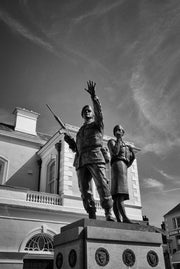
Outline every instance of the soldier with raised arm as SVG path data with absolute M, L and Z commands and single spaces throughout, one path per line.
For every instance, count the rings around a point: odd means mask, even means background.
M 90 94 L 93 105 L 93 110 L 91 106 L 87 105 L 82 108 L 81 115 L 84 120 L 84 123 L 79 130 L 76 136 L 76 141 L 68 134 L 66 132 L 64 137 L 70 148 L 76 153 L 74 163 L 77 173 L 79 187 L 84 207 L 88 214 L 90 219 L 96 219 L 96 208 L 95 203 L 92 192 L 91 185 L 91 181 L 93 177 L 100 198 L 100 202 L 102 207 L 105 211 L 106 221 L 114 221 L 111 214 L 112 208 L 112 200 L 108 183 L 106 176 L 106 170 L 105 159 L 103 153 L 103 137 L 104 129 L 103 118 L 100 101 L 96 95 L 95 90 L 96 83 L 92 81 L 88 81 L 86 91 Z

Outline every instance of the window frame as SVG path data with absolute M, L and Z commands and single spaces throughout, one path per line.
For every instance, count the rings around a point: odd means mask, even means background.
M 172 218 L 173 228 L 176 229 L 180 228 L 180 216 L 177 216 Z
M 0 156 L 0 167 L 2 163 L 2 167 L 3 171 L 1 172 L 0 170 L 0 184 L 3 185 L 5 184 L 7 180 L 7 176 L 8 172 L 9 163 L 8 159 L 4 158 L 6 157 Z

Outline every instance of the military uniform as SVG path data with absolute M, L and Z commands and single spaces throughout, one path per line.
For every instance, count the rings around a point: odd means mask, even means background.
M 105 161 L 102 149 L 103 145 L 103 138 L 104 128 L 102 112 L 100 103 L 97 96 L 92 96 L 92 100 L 94 111 L 94 121 L 87 123 L 85 122 L 79 130 L 76 136 L 76 142 L 71 138 L 67 135 L 65 135 L 65 140 L 69 145 L 72 150 L 76 152 L 74 163 L 77 172 L 79 188 L 80 189 L 84 207 L 87 212 L 89 213 L 89 217 L 93 216 L 96 211 L 95 202 L 93 198 L 91 181 L 93 177 L 99 194 L 101 205 L 105 212 L 106 217 L 110 215 L 110 211 L 112 207 L 112 200 L 108 183 L 106 176 L 106 170 Z

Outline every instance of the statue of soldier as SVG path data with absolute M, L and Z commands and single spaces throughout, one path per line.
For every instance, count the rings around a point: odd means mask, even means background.
M 124 200 L 129 200 L 128 184 L 127 179 L 127 170 L 132 164 L 135 158 L 135 155 L 131 146 L 126 144 L 125 143 L 122 139 L 123 136 L 125 132 L 122 126 L 120 125 L 116 125 L 113 130 L 113 133 L 116 138 L 116 140 L 111 138 L 108 142 L 108 147 L 110 152 L 111 158 L 111 192 L 113 200 L 113 210 L 115 215 L 118 222 L 121 222 L 121 218 L 122 216 L 122 221 L 126 223 L 131 223 L 131 222 L 127 216 L 125 211 L 124 204 Z
M 105 211 L 106 221 L 114 221 L 112 217 L 112 205 L 113 205 L 109 187 L 108 180 L 106 177 L 106 169 L 105 158 L 103 154 L 103 137 L 104 129 L 103 118 L 100 101 L 96 95 L 95 90 L 96 83 L 92 81 L 88 81 L 86 91 L 90 94 L 93 105 L 93 110 L 91 106 L 87 105 L 82 108 L 81 115 L 84 120 L 84 123 L 79 130 L 76 136 L 76 142 L 69 134 L 65 133 L 64 139 L 69 145 L 69 146 L 75 153 L 74 165 L 76 169 L 78 180 L 79 187 L 84 207 L 89 216 L 90 219 L 96 219 L 96 208 L 95 203 L 92 192 L 91 185 L 91 181 L 93 177 L 100 198 L 100 202 L 102 207 Z

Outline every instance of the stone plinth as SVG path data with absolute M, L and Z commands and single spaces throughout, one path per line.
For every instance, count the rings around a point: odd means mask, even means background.
M 130 224 L 102 221 L 86 219 L 82 219 L 78 221 L 61 228 L 61 233 L 55 236 L 54 241 L 54 246 L 55 250 L 54 257 L 54 269 L 94 269 L 98 268 L 113 269 L 119 268 L 124 269 L 146 269 L 150 268 L 161 269 L 165 269 L 163 254 L 161 244 L 161 234 L 153 231 L 150 226 L 148 226 L 137 224 Z

